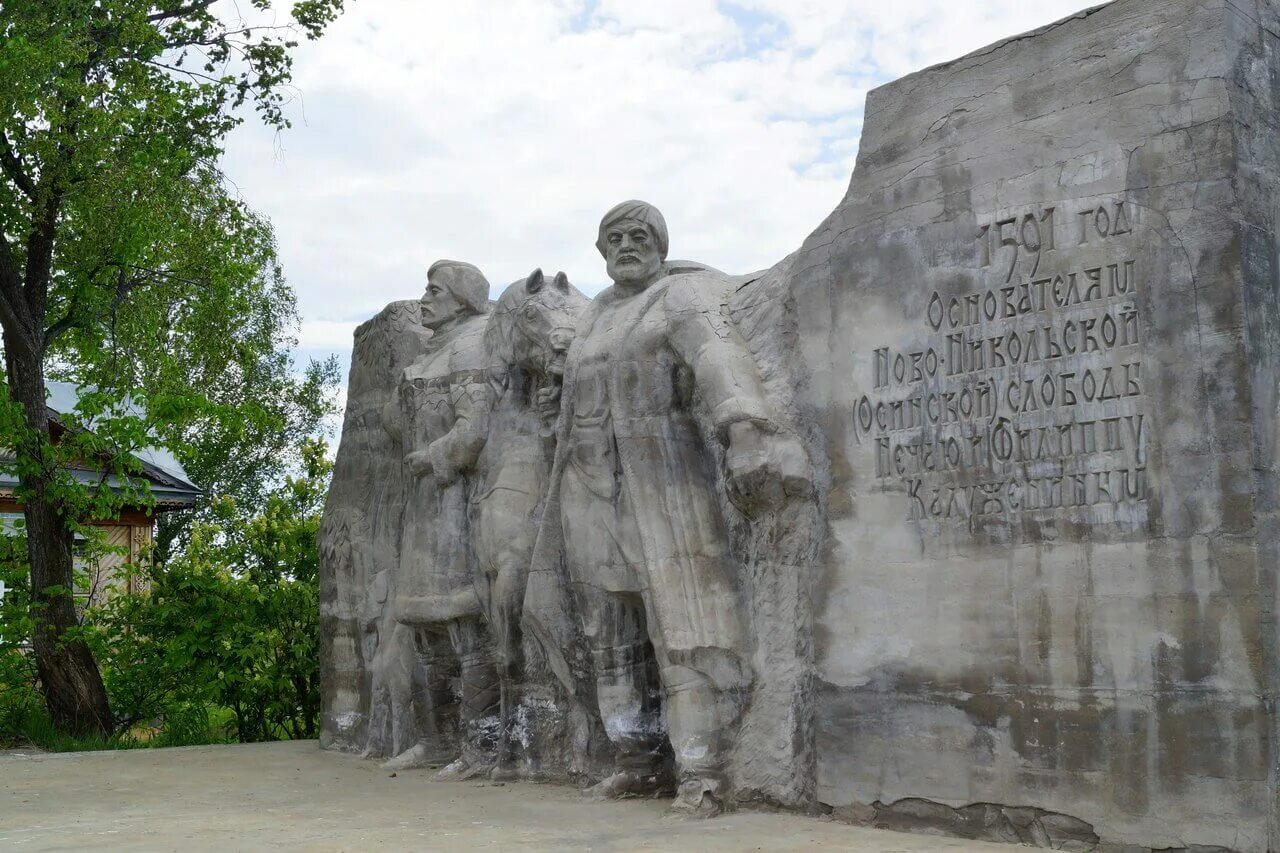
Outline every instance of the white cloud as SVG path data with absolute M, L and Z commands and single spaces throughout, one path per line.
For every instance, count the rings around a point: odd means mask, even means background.
M 642 197 L 662 208 L 672 231 L 672 253 L 739 273 L 767 266 L 797 247 L 842 197 L 856 153 L 865 93 L 876 85 L 1086 8 L 1083 0 L 911 0 L 645 0 L 359 0 L 319 40 L 298 49 L 294 80 L 303 97 L 293 129 L 279 136 L 248 124 L 232 138 L 225 167 L 247 199 L 276 224 L 283 261 L 303 310 L 302 351 L 347 353 L 353 327 L 390 301 L 420 295 L 428 264 L 443 256 L 474 261 L 498 288 L 536 267 L 564 271 L 584 290 L 594 293 L 604 282 L 603 264 L 592 246 L 598 217 L 623 198 Z
M 346 321 L 324 320 L 307 320 L 303 319 L 298 335 L 298 347 L 303 351 L 317 354 L 325 352 L 338 352 L 350 345 L 354 327 L 359 324 Z

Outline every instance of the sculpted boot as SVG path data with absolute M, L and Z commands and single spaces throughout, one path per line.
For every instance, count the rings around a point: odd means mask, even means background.
M 723 768 L 736 730 L 737 704 L 730 692 L 719 688 L 703 673 L 686 666 L 671 665 L 662 672 L 667 694 L 666 719 L 679 779 L 677 795 L 671 806 L 673 812 L 700 817 L 713 817 L 732 807 L 730 784 Z
M 632 796 L 646 796 L 661 793 L 669 776 L 666 772 L 667 759 L 663 743 L 663 715 L 650 659 L 641 643 L 633 641 L 598 648 L 593 651 L 597 679 L 597 701 L 605 731 L 618 751 L 617 770 L 609 777 L 584 791 L 583 798 L 587 801 L 600 801 Z
M 690 816 L 706 818 L 714 817 L 725 811 L 728 804 L 728 784 L 721 774 L 707 771 L 700 775 L 687 777 L 679 785 L 676 797 L 669 807 L 673 812 Z
M 477 619 L 464 619 L 450 625 L 450 635 L 459 654 L 461 678 L 460 720 L 462 732 L 462 755 L 435 775 L 441 781 L 460 781 L 488 775 L 496 765 L 500 725 L 500 691 L 498 673 L 494 662 L 492 648 L 482 624 Z
M 447 765 L 459 757 L 458 728 L 459 704 L 450 685 L 457 673 L 457 663 L 447 637 L 443 632 L 421 629 L 409 629 L 414 632 L 415 662 L 411 675 L 411 697 L 414 725 L 417 730 L 417 739 L 412 745 L 383 764 L 384 769 L 395 771 L 423 768 L 435 768 Z

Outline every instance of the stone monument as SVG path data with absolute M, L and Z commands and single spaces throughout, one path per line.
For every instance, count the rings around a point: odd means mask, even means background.
M 414 662 L 412 635 L 396 622 L 390 605 L 395 599 L 403 515 L 408 501 L 401 440 L 384 426 L 384 408 L 394 395 L 401 373 L 423 353 L 430 334 L 422 327 L 417 300 L 396 302 L 356 330 L 342 438 L 335 462 L 334 475 L 322 523 L 320 558 L 322 573 L 320 610 L 322 699 L 325 735 L 340 731 L 343 743 L 374 755 L 398 754 L 418 740 L 411 702 Z
M 628 201 L 582 229 L 600 248 L 613 287 L 572 309 L 575 332 L 532 334 L 526 368 L 480 332 L 475 461 L 458 467 L 468 495 L 451 518 L 477 642 L 489 650 L 500 698 L 485 732 L 456 730 L 431 740 L 434 764 L 488 748 L 482 769 L 499 775 L 574 780 L 593 797 L 659 792 L 696 815 L 756 802 L 830 813 L 850 822 L 1068 849 L 1280 849 L 1277 580 L 1280 521 L 1280 5 L 1268 0 L 1118 0 L 880 88 L 869 95 L 858 161 L 845 199 L 796 253 L 765 272 L 739 277 L 665 256 L 678 243 L 652 205 Z M 470 682 L 453 668 L 431 697 L 416 689 L 433 662 L 409 641 L 395 604 L 413 584 L 409 540 L 414 440 L 375 416 L 438 350 L 412 304 L 397 303 L 358 332 L 347 420 L 322 536 L 326 746 L 388 757 L 432 736 L 426 716 L 464 696 Z M 495 563 L 474 496 L 507 447 L 519 463 L 508 481 L 521 495 L 497 526 L 514 547 Z M 503 405 L 513 406 L 525 443 L 494 439 Z M 514 293 L 571 292 L 531 276 Z

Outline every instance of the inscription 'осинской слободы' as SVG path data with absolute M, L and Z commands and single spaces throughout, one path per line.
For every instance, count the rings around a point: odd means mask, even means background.
M 870 359 L 872 391 L 856 400 L 854 418 L 858 440 L 873 444 L 877 481 L 905 485 L 911 520 L 972 521 L 1090 509 L 1098 522 L 1138 522 L 1146 502 L 1146 434 L 1149 416 L 1143 405 L 1142 325 L 1137 304 L 1142 268 L 1134 252 L 1133 213 L 1123 201 L 1111 200 L 1070 214 L 1054 206 L 1028 210 L 981 224 L 976 239 L 983 288 L 973 292 L 934 291 L 926 304 L 924 344 L 903 349 L 877 347 Z

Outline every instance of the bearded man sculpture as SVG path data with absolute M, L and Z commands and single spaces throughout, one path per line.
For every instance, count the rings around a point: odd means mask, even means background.
M 490 771 L 496 758 L 499 722 L 499 683 L 492 640 L 484 621 L 484 610 L 473 581 L 467 477 L 485 443 L 488 387 L 483 336 L 489 314 L 488 281 L 473 264 L 440 260 L 428 270 L 428 288 L 421 301 L 421 323 L 434 333 L 426 354 L 407 369 L 400 384 L 398 406 L 406 447 L 413 450 L 404 458 L 414 479 L 405 513 L 399 584 L 394 609 L 396 621 L 414 630 L 419 663 L 414 693 L 419 741 L 387 764 L 392 769 L 453 761 L 439 774 L 443 778 L 467 778 Z M 460 681 L 460 696 L 454 696 L 454 676 Z
M 719 498 L 714 440 L 724 448 L 724 485 L 731 500 L 746 514 L 758 513 L 812 487 L 811 465 L 799 439 L 780 428 L 751 355 L 726 312 L 726 278 L 705 268 L 668 265 L 668 230 L 660 211 L 645 202 L 627 201 L 613 208 L 600 223 L 597 244 L 614 284 L 595 299 L 581 322 L 566 365 L 556 456 L 538 551 L 553 543 L 562 547 L 568 582 L 594 670 L 595 695 L 605 732 L 617 751 L 617 770 L 589 793 L 603 799 L 661 788 L 666 739 L 672 747 L 678 785 L 675 809 L 713 815 L 730 802 L 727 761 L 753 678 L 740 580 Z M 714 434 L 703 436 L 698 427 L 699 412 Z

